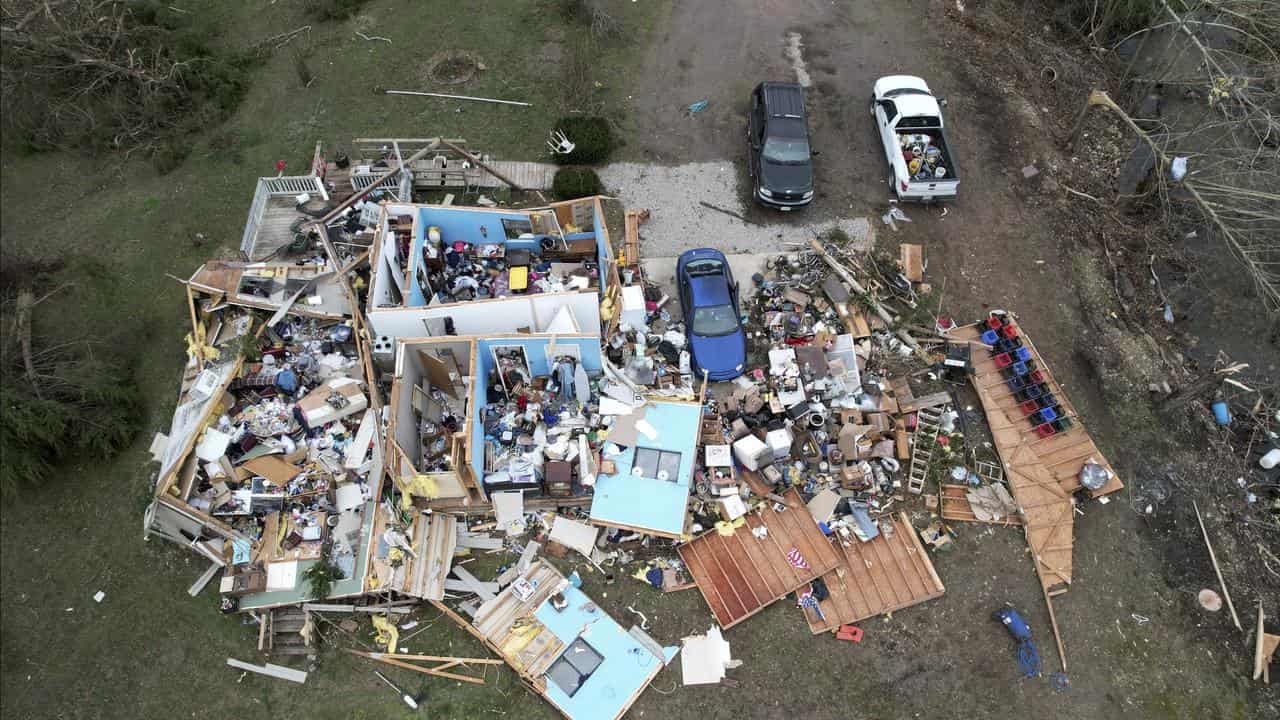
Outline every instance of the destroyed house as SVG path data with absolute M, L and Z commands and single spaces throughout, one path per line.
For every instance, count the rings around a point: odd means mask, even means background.
M 513 334 L 484 337 L 409 338 L 398 343 L 390 400 L 387 469 L 400 491 L 422 507 L 453 509 L 489 502 L 492 492 L 516 489 L 529 495 L 564 497 L 589 491 L 595 472 L 593 462 L 583 462 L 590 453 L 579 455 L 587 428 L 586 407 L 596 401 L 593 380 L 601 375 L 601 349 L 595 334 L 545 336 Z
M 599 198 L 586 198 L 532 210 L 463 207 L 383 202 L 370 259 L 371 279 L 365 308 L 371 330 L 381 347 L 399 338 L 452 335 L 489 335 L 497 333 L 599 333 L 600 303 L 609 282 L 608 269 L 612 255 Z
M 673 659 L 679 648 L 664 648 L 637 626 L 626 630 L 548 563 L 535 560 L 517 580 L 477 608 L 472 624 L 449 612 L 511 666 L 528 686 L 572 720 L 615 719 L 622 716 L 663 667 Z
M 589 493 L 597 471 L 588 439 L 590 433 L 588 407 L 598 401 L 594 387 L 603 367 L 598 335 L 594 335 L 538 336 L 510 335 L 480 339 L 477 344 L 481 367 L 476 377 L 477 419 L 472 428 L 473 470 L 482 483 L 482 492 L 486 498 L 494 492 L 518 490 L 530 494 L 564 498 Z
M 152 449 L 161 465 L 145 531 L 194 548 L 212 562 L 210 579 L 218 567 L 224 570 L 219 589 L 232 607 L 244 610 L 296 604 L 304 601 L 357 596 L 365 593 L 375 505 L 383 473 L 376 393 L 369 392 L 365 354 L 349 322 L 288 313 L 268 328 L 267 313 L 233 304 L 225 294 L 189 284 L 193 326 L 180 396 L 167 437 L 160 435 Z M 332 568 L 324 597 L 317 597 L 307 571 L 321 563 Z

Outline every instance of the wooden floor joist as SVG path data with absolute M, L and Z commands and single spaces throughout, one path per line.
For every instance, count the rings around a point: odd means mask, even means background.
M 817 634 L 834 630 L 842 625 L 889 613 L 944 595 L 945 589 L 906 514 L 900 513 L 881 519 L 881 534 L 867 543 L 855 539 L 840 547 L 842 558 L 840 565 L 822 576 L 830 596 L 818 604 L 822 615 L 806 607 L 804 614 L 812 633 Z M 885 526 L 892 526 L 891 537 L 883 532 Z
M 841 562 L 840 555 L 820 530 L 795 490 L 782 494 L 787 508 L 781 512 L 774 510 L 771 502 L 766 502 L 745 517 L 746 524 L 727 536 L 713 530 L 679 547 L 678 552 L 721 627 L 727 629 L 749 617 L 787 594 L 805 586 L 814 579 L 836 568 Z M 792 550 L 798 552 L 808 567 L 797 567 L 787 559 Z M 759 538 L 752 531 L 761 527 L 768 528 Z

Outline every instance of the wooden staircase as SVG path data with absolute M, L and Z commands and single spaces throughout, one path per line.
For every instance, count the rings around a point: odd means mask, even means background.
M 308 613 L 300 607 L 284 607 L 271 610 L 264 615 L 259 637 L 259 650 L 269 656 L 305 656 L 315 654 L 307 638 L 310 633 L 311 620 Z

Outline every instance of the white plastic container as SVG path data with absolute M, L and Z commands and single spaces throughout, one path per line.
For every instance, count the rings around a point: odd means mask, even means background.
M 1280 462 L 1280 448 L 1273 448 L 1259 459 L 1259 465 L 1263 468 L 1269 470 L 1275 468 Z

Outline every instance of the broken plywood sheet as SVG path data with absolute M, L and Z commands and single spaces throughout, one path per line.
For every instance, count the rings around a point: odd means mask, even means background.
M 838 553 L 820 530 L 797 492 L 793 488 L 782 496 L 786 502 L 784 511 L 775 511 L 773 502 L 766 502 L 745 516 L 745 524 L 726 537 L 713 530 L 679 547 L 678 552 L 721 627 L 727 629 L 749 617 L 770 604 L 836 567 L 841 562 Z M 795 564 L 787 557 L 794 551 L 802 560 Z
M 923 262 L 923 246 L 919 244 L 903 243 L 900 246 L 900 263 L 903 269 L 903 273 L 910 282 L 917 283 L 923 282 L 924 267 Z
M 706 635 L 690 636 L 682 639 L 681 665 L 683 685 L 717 684 L 724 679 L 726 670 L 733 665 L 729 643 L 724 640 L 718 627 L 712 626 Z
M 416 556 L 409 559 L 410 566 L 405 574 L 406 582 L 402 590 L 405 594 L 431 600 L 443 600 L 446 578 L 450 572 L 457 541 L 457 520 L 453 516 L 437 513 L 428 517 L 419 515 L 415 520 L 413 542 Z
M 805 607 L 804 614 L 810 629 L 815 634 L 834 630 L 841 625 L 888 613 L 944 595 L 945 589 L 930 560 L 905 513 L 881 518 L 881 533 L 869 542 L 854 541 L 840 546 L 841 564 L 822 576 L 830 597 L 820 603 L 821 617 L 811 609 Z M 887 522 L 892 522 L 893 532 L 888 534 L 883 526 Z
M 524 581 L 523 586 L 533 588 L 532 593 L 522 600 L 514 591 L 516 583 L 502 590 L 495 598 L 480 605 L 473 617 L 473 625 L 480 634 L 500 647 L 517 620 L 532 614 L 547 598 L 561 590 L 567 582 L 551 565 L 535 560 L 519 579 Z
M 590 558 L 599 532 L 599 528 L 572 520 L 563 516 L 556 516 L 550 533 L 549 538 Z

